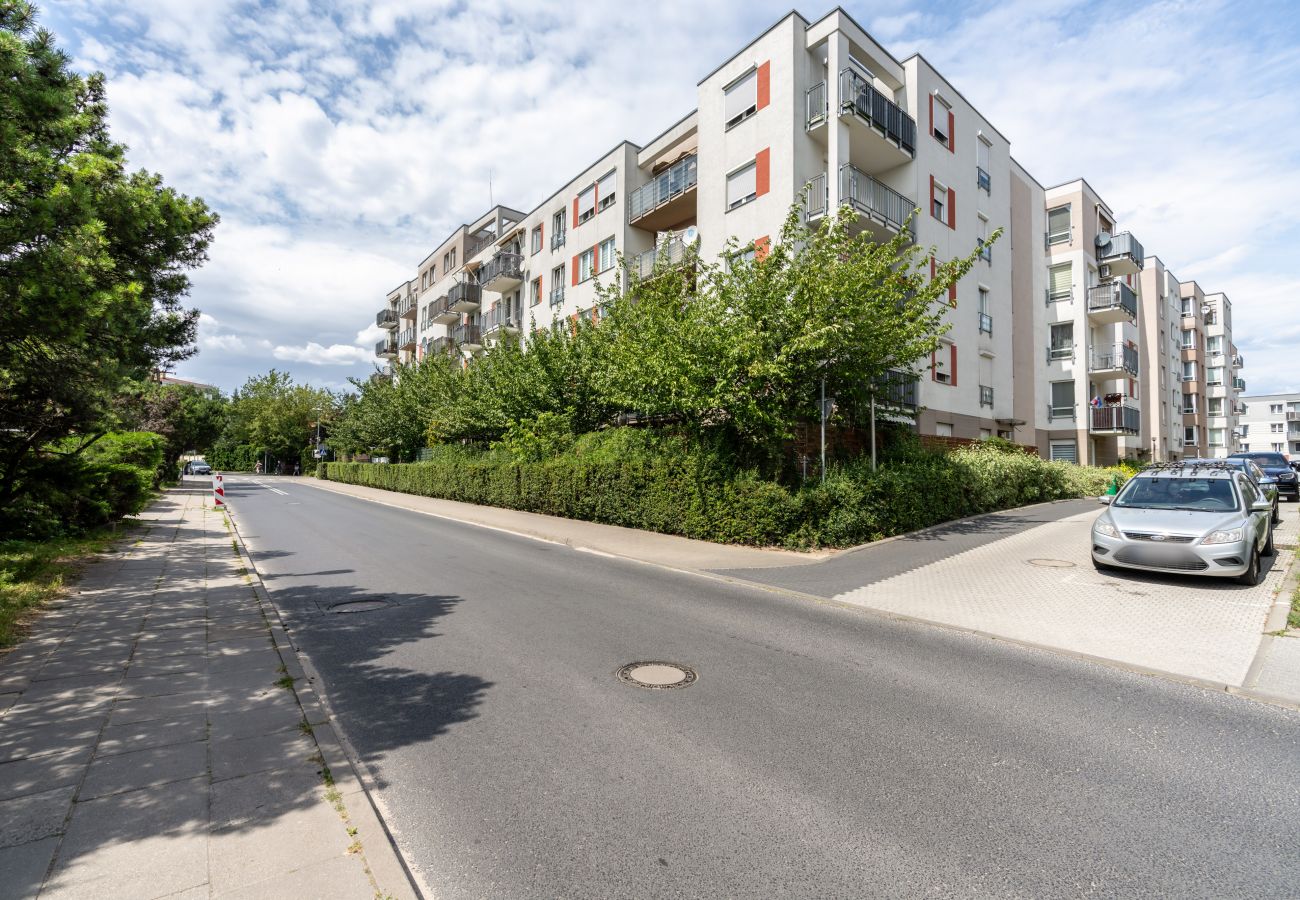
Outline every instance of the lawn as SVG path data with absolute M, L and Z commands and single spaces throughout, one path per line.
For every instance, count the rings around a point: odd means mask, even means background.
M 60 594 L 67 578 L 74 573 L 93 555 L 104 551 L 121 532 L 119 528 L 116 532 L 107 530 L 86 536 L 42 541 L 0 541 L 0 648 L 9 647 L 21 638 L 23 622 L 37 608 Z

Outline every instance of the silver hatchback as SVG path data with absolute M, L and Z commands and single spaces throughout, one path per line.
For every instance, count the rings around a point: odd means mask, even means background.
M 1149 467 L 1131 479 L 1114 498 L 1100 498 L 1110 506 L 1094 523 L 1091 536 L 1093 564 L 1100 570 L 1118 568 L 1235 578 L 1244 584 L 1257 585 L 1261 578 L 1260 556 L 1273 556 L 1272 501 L 1238 468 L 1220 464 L 1189 464 L 1173 463 Z

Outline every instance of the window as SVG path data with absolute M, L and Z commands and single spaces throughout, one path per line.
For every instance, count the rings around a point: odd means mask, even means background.
M 1241 436 L 1244 438 L 1248 436 L 1249 425 L 1243 423 L 1240 427 Z
M 1076 415 L 1075 384 L 1073 380 L 1053 381 L 1050 386 L 1050 398 L 1049 421 L 1057 419 L 1074 419 Z
M 1191 394 L 1185 393 L 1183 396 L 1183 401 L 1182 410 L 1184 414 L 1194 414 L 1196 411 L 1196 394 Z
M 990 291 L 986 288 L 980 287 L 978 290 L 978 309 L 979 331 L 986 334 L 992 335 L 992 317 L 990 311 Z
M 936 436 L 941 437 L 953 437 L 953 427 L 952 423 L 936 422 L 935 429 Z
M 595 214 L 595 205 L 596 191 L 594 183 L 581 192 L 577 198 L 575 224 L 581 224 L 593 217 Z
M 729 128 L 757 112 L 758 88 L 758 72 L 755 68 L 724 89 L 724 109 L 725 127 Z
M 729 272 L 735 265 L 742 262 L 752 263 L 756 260 L 757 254 L 757 245 L 750 245 L 750 246 L 727 257 L 727 263 Z
M 1284 431 L 1284 423 L 1270 423 L 1270 429 L 1271 433 L 1279 434 Z
M 578 266 L 577 277 L 579 283 L 588 279 L 593 275 L 595 262 L 595 248 L 583 251 L 578 258 Z
M 941 344 L 937 350 L 932 353 L 931 371 L 933 380 L 939 383 L 953 386 L 957 385 L 957 346 L 953 344 Z
M 987 193 L 991 193 L 990 164 L 990 144 L 981 137 L 977 141 L 977 187 L 983 190 Z
M 1077 464 L 1078 460 L 1077 451 L 1077 441 L 1051 441 L 1049 444 L 1049 456 L 1052 461 L 1063 461 Z
M 1272 443 L 1271 447 L 1274 452 L 1283 452 L 1284 448 L 1284 443 Z
M 989 233 L 989 223 L 987 218 L 982 213 L 978 213 L 978 239 L 977 248 L 979 253 L 979 257 L 991 265 L 992 246 L 988 243 Z
M 614 204 L 616 200 L 616 170 L 606 174 L 597 182 L 596 191 L 599 209 L 603 211 Z
M 1209 416 L 1214 417 L 1224 416 L 1223 405 L 1223 398 L 1207 398 L 1208 408 L 1207 412 Z
M 542 248 L 542 226 L 538 225 L 532 229 L 530 237 L 530 248 L 532 255 L 540 252 Z
M 931 182 L 931 205 L 932 217 L 948 225 L 948 208 L 949 192 L 946 186 L 932 177 Z
M 1196 366 L 1195 361 L 1189 360 L 1182 363 L 1182 381 L 1196 381 Z
M 1070 241 L 1072 236 L 1071 217 L 1071 206 L 1065 205 L 1048 211 L 1048 233 L 1047 240 L 1048 244 L 1066 243 Z
M 1280 414 L 1284 412 L 1283 404 L 1269 404 L 1269 414 Z
M 457 268 L 457 249 L 453 247 L 450 253 L 450 267 L 446 271 Z
M 935 139 L 950 149 L 952 144 L 952 122 L 953 116 L 948 106 L 940 99 L 932 95 L 931 101 L 932 132 Z
M 727 176 L 727 210 L 733 209 L 756 198 L 756 162 L 751 162 Z
M 565 243 L 566 225 L 566 210 L 562 209 L 553 215 L 552 222 L 551 249 L 557 249 Z
M 1207 337 L 1206 346 L 1207 353 L 1214 355 L 1222 355 L 1223 337 L 1219 335 Z
M 615 265 L 615 239 L 612 237 L 604 241 L 599 246 L 599 250 L 598 271 L 603 272 L 611 268 Z
M 564 264 L 552 268 L 552 278 L 551 282 L 553 286 L 549 295 L 549 302 L 552 307 L 558 306 L 563 302 L 566 268 Z
M 542 280 L 540 276 L 530 281 L 529 295 L 530 307 L 539 305 L 542 298 Z
M 1049 326 L 1050 341 L 1049 348 L 1049 360 L 1071 359 L 1074 354 L 1073 327 L 1072 321 L 1062 323 L 1056 323 Z
M 1194 315 L 1193 302 L 1191 297 L 1184 297 L 1180 299 L 1181 307 L 1181 315 L 1184 317 L 1191 317 Z
M 1072 267 L 1071 262 L 1049 267 L 1048 303 L 1072 300 Z
M 1184 445 L 1192 446 L 1196 445 L 1196 430 L 1194 426 L 1188 426 L 1184 428 Z
M 1207 385 L 1223 385 L 1224 367 L 1207 367 Z
M 1181 343 L 1180 345 L 1182 349 L 1194 349 L 1196 345 L 1195 342 L 1195 331 L 1191 329 L 1182 330 L 1181 337 Z
M 443 261 L 443 266 L 444 274 L 451 270 L 450 261 L 450 251 L 444 252 Z

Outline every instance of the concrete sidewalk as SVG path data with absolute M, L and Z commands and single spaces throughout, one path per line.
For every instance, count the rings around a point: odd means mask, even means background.
M 232 540 L 225 514 L 211 508 L 209 490 L 184 488 L 170 491 L 144 514 L 145 527 L 87 569 L 76 588 L 39 618 L 32 636 L 0 660 L 0 897 L 415 897 L 400 861 L 305 678 L 273 608 L 263 606 Z

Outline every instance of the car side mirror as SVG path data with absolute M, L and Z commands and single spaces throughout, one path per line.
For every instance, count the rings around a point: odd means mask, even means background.
M 1101 504 L 1106 505 L 1110 505 L 1114 499 L 1114 495 L 1100 495 L 1097 499 Z
M 1263 499 L 1261 500 L 1257 500 L 1251 507 L 1252 512 L 1262 512 L 1271 513 L 1273 507 L 1271 501 L 1267 499 Z

